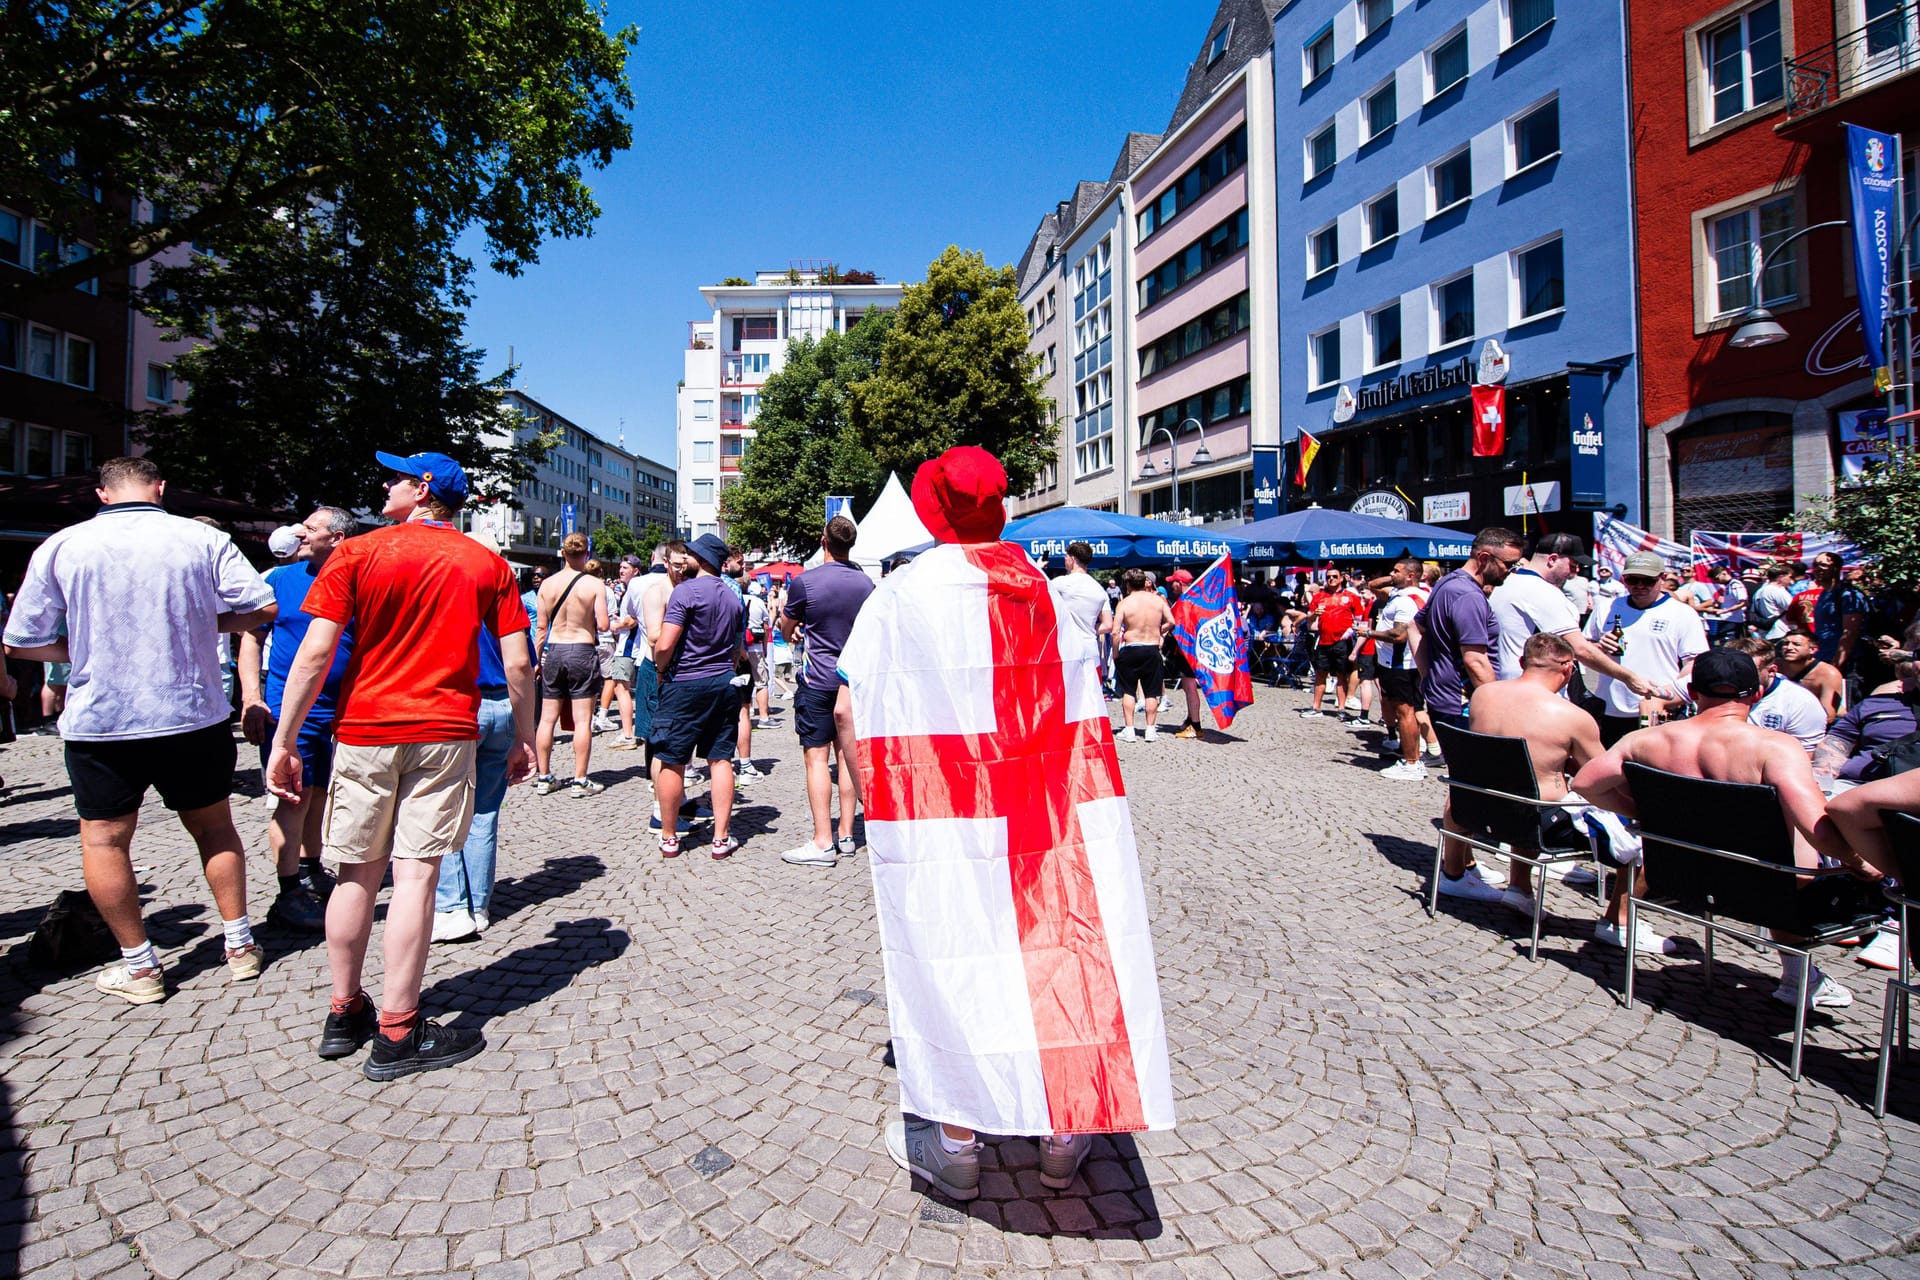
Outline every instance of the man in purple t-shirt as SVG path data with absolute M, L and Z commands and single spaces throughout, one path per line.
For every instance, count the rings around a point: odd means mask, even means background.
M 730 856 L 740 843 L 728 833 L 735 787 L 733 766 L 740 699 L 736 678 L 744 663 L 743 628 L 744 611 L 739 595 L 716 575 L 732 552 L 716 535 L 706 533 L 688 548 L 697 572 L 673 588 L 652 650 L 661 685 L 649 743 L 661 770 L 654 786 L 660 814 L 668 816 L 659 841 L 663 857 L 676 857 L 680 851 L 672 815 L 677 815 L 685 792 L 685 768 L 697 753 L 708 761 L 714 825 L 711 856 L 717 860 Z
M 860 791 L 850 729 L 850 697 L 837 672 L 838 659 L 860 609 L 875 587 L 870 577 L 848 560 L 858 530 L 845 515 L 828 520 L 820 543 L 827 560 L 792 579 L 779 625 L 790 644 L 804 625 L 806 667 L 794 701 L 794 722 L 804 753 L 808 796 L 813 822 L 812 838 L 781 856 L 794 865 L 834 866 L 841 855 L 852 855 L 857 847 L 852 830 Z M 839 760 L 840 815 L 837 842 L 831 817 L 832 781 L 827 755 L 837 743 Z

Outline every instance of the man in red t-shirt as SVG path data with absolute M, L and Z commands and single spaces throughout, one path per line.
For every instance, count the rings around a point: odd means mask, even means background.
M 1301 712 L 1303 717 L 1320 716 L 1328 675 L 1337 681 L 1333 710 L 1326 714 L 1340 714 L 1347 700 L 1353 693 L 1355 676 L 1351 653 L 1356 618 L 1365 615 L 1367 606 L 1362 598 L 1347 588 L 1345 576 L 1339 569 L 1329 569 L 1323 589 L 1311 598 L 1306 624 L 1318 628 L 1312 656 L 1315 683 L 1313 704 Z
M 422 1020 L 418 1009 L 441 857 L 461 850 L 474 814 L 480 630 L 507 637 L 530 627 L 512 572 L 505 562 L 451 524 L 469 489 L 464 471 L 443 453 L 406 455 L 376 454 L 392 474 L 382 515 L 400 522 L 342 544 L 317 574 L 302 607 L 313 617 L 288 677 L 265 783 L 277 797 L 296 798 L 302 785 L 297 736 L 328 669 L 342 629 L 351 621 L 357 640 L 343 683 L 347 692 L 336 723 L 337 749 L 324 822 L 325 856 L 340 863 L 340 878 L 327 908 L 327 935 L 333 997 L 318 1050 L 322 1058 L 344 1057 L 374 1038 L 363 1072 L 377 1082 L 464 1062 L 485 1047 L 479 1032 Z M 503 646 L 502 653 L 517 741 L 508 758 L 509 782 L 522 782 L 534 771 L 531 660 L 524 646 Z M 377 1014 L 360 984 L 377 895 L 391 859 L 394 883 L 385 932 L 382 1004 Z

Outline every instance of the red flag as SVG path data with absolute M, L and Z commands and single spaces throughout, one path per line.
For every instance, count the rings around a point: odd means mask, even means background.
M 1505 450 L 1505 387 L 1497 385 L 1475 385 L 1470 389 L 1473 418 L 1472 456 L 1502 456 Z

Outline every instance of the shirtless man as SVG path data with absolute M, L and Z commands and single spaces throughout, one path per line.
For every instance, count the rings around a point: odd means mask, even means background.
M 684 541 L 673 540 L 656 547 L 650 571 L 641 578 L 641 633 L 636 642 L 636 652 L 645 654 L 636 676 L 636 738 L 648 744 L 646 755 L 650 781 L 657 781 L 660 767 L 654 756 L 650 740 L 659 698 L 658 672 L 652 656 L 652 641 L 660 634 L 666 607 L 674 586 L 683 581 L 693 573 L 690 553 Z M 649 826 L 653 832 L 663 830 L 662 816 L 656 799 Z M 690 824 L 681 818 L 676 824 L 681 835 L 690 830 Z
M 532 782 L 536 794 L 549 794 L 557 784 L 549 765 L 563 702 L 572 705 L 574 774 L 568 788 L 571 796 L 588 796 L 606 789 L 588 777 L 592 740 L 592 723 L 600 681 L 599 634 L 609 631 L 605 584 L 587 572 L 588 542 L 585 534 L 569 533 L 561 544 L 566 568 L 548 577 L 540 589 L 533 645 L 538 657 L 543 704 L 536 739 L 539 772 Z
M 1824 854 L 1866 879 L 1878 876 L 1849 846 L 1840 828 L 1832 819 L 1805 752 L 1791 736 L 1750 723 L 1748 717 L 1763 693 L 1759 674 L 1750 656 L 1718 648 L 1695 659 L 1691 679 L 1692 695 L 1698 709 L 1693 717 L 1629 733 L 1604 754 L 1583 767 L 1573 780 L 1574 789 L 1590 803 L 1630 818 L 1637 814 L 1623 767 L 1629 760 L 1683 776 L 1774 786 L 1785 817 L 1794 829 L 1795 865 L 1810 870 L 1819 868 Z M 1812 1006 L 1838 1009 L 1852 1003 L 1852 993 L 1814 969 Z M 1782 955 L 1782 980 L 1773 995 L 1784 1004 L 1799 1003 L 1802 977 L 1800 958 Z M 1623 932 L 1626 876 L 1618 876 L 1607 919 Z M 1663 949 L 1649 934 L 1635 940 L 1643 951 Z M 1645 892 L 1645 875 L 1636 868 L 1636 892 Z M 1776 939 L 1793 944 L 1793 936 L 1775 932 Z
M 1150 588 L 1150 574 L 1134 568 L 1122 575 L 1124 596 L 1114 613 L 1113 629 L 1120 635 L 1115 660 L 1116 683 L 1121 695 L 1123 727 L 1117 736 L 1120 741 L 1136 741 L 1133 717 L 1137 694 L 1144 711 L 1144 741 L 1155 741 L 1158 704 L 1163 689 L 1161 647 L 1166 636 L 1172 632 L 1175 623 L 1166 600 Z
M 1792 629 L 1776 641 L 1777 671 L 1804 687 L 1819 700 L 1830 724 L 1837 718 L 1844 689 L 1844 678 L 1836 667 L 1818 658 L 1816 640 L 1806 629 Z

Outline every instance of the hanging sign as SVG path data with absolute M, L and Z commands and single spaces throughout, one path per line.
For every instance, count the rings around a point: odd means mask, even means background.
M 1390 490 L 1375 490 L 1362 493 L 1356 497 L 1349 508 L 1351 514 L 1371 516 L 1404 521 L 1410 519 L 1411 511 L 1409 504 L 1398 494 Z

